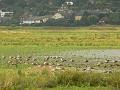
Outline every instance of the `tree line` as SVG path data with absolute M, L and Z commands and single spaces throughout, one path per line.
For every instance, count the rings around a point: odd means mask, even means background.
M 65 20 L 60 20 L 54 21 L 52 20 L 48 21 L 46 25 L 50 25 L 51 22 L 51 25 L 67 25 L 65 26 L 73 25 L 71 26 L 80 25 L 87 25 L 98 24 L 98 23 L 102 18 L 106 23 L 111 24 L 120 24 L 120 1 L 118 0 L 68 0 L 74 2 L 74 4 L 71 9 L 74 11 L 79 12 L 81 10 L 109 10 L 112 12 L 110 13 L 103 13 L 95 14 L 97 13 L 92 14 L 87 12 L 84 12 L 83 16 L 81 20 L 82 21 Z M 23 15 L 27 15 L 31 14 L 35 16 L 42 16 L 46 15 L 53 14 L 57 11 L 66 0 L 1 0 L 0 3 L 0 9 L 8 11 L 13 11 L 14 13 L 14 15 L 12 21 L 9 21 L 16 24 L 19 23 L 20 19 Z

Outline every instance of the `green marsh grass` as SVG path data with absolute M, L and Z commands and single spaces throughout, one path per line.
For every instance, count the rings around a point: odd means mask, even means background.
M 67 88 L 76 86 L 76 87 L 85 89 L 83 88 L 87 87 L 92 87 L 96 90 L 95 87 L 99 89 L 100 88 L 104 90 L 104 87 L 107 90 L 107 86 L 108 87 L 111 89 L 108 90 L 113 90 L 111 88 L 115 88 L 115 90 L 119 90 L 120 88 L 120 83 L 119 76 L 115 75 L 120 73 L 107 74 L 95 73 L 87 73 L 72 71 L 67 71 L 59 73 L 57 71 L 55 74 L 51 73 L 48 69 L 45 69 L 38 73 L 38 72 L 35 73 L 34 71 L 30 73 L 27 74 L 25 70 L 4 70 L 0 71 L 0 89 L 6 90 L 13 89 L 11 90 L 16 90 L 30 88 L 43 88 L 43 89 L 47 88 L 65 87 Z M 59 88 L 61 89 L 63 88 Z
M 71 51 L 83 49 L 120 49 L 120 27 L 118 26 L 104 26 L 102 27 L 98 26 L 94 26 L 96 27 L 90 26 L 92 27 L 84 27 L 78 28 L 80 27 L 72 28 L 67 28 L 60 27 L 62 28 L 54 27 L 43 27 L 39 28 L 35 27 L 17 27 L 14 29 L 7 30 L 12 27 L 0 27 L 0 54 L 17 54 L 15 53 L 21 54 L 25 54 L 38 53 L 42 54 L 51 53 L 62 52 L 71 50 Z

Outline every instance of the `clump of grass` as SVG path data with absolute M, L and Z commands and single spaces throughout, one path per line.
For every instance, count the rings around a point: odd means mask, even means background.
M 58 86 L 57 85 L 55 77 L 48 69 L 44 68 L 41 72 L 40 75 L 38 75 L 36 79 L 36 83 L 37 87 L 42 88 L 47 88 L 45 87 L 50 88 Z
M 6 71 L 8 72 L 4 71 L 1 71 L 0 74 L 0 89 L 3 89 L 4 90 L 11 87 L 15 85 L 17 80 L 19 79 L 19 77 L 15 71 Z
M 116 72 L 111 74 L 106 78 L 107 80 L 107 84 L 117 88 L 117 90 L 120 89 L 120 73 L 118 72 Z
M 82 87 L 113 87 L 117 89 L 118 90 L 120 89 L 120 78 L 119 73 L 108 74 L 87 72 L 70 71 L 59 72 L 51 73 L 48 69 L 44 69 L 39 73 L 34 74 L 34 71 L 33 74 L 25 74 L 24 72 L 20 71 L 14 71 L 12 70 L 8 72 L 9 71 L 6 71 L 0 72 L 0 89 L 10 89 L 15 90 L 29 88 L 52 88 L 60 86 L 67 87 L 65 86 L 69 87 L 73 86 Z
M 120 88 L 120 78 L 118 74 L 109 74 L 97 73 L 83 72 L 69 71 L 65 71 L 65 72 L 57 74 L 56 77 L 57 77 L 57 81 L 58 85 L 69 86 L 80 86 L 78 87 L 85 86 L 94 87 L 99 86 L 108 87 L 106 86 L 111 86 L 116 88 Z
M 65 72 L 61 74 L 62 73 L 57 74 L 57 80 L 58 84 L 65 85 L 65 86 L 68 85 L 72 86 L 70 85 L 77 86 L 75 85 L 80 86 L 105 86 L 106 82 L 102 76 L 103 76 L 103 75 L 95 73 L 87 73 L 79 72 L 73 71 L 75 72 L 71 71 L 65 71 Z

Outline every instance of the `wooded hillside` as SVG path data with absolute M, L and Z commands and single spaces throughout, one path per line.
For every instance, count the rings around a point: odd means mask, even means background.
M 67 1 L 72 1 L 74 3 L 72 7 L 69 7 L 69 9 L 75 11 L 79 12 L 81 10 L 108 10 L 112 12 L 112 14 L 107 14 L 107 17 L 109 17 L 109 20 L 106 21 L 110 23 L 111 24 L 120 24 L 120 0 L 0 0 L 0 9 L 6 11 L 12 11 L 14 12 L 13 21 L 11 22 L 15 22 L 19 21 L 20 17 L 22 17 L 24 15 L 33 14 L 31 15 L 37 16 L 41 16 L 54 14 L 62 5 L 63 4 Z M 96 19 L 96 18 L 101 17 L 97 15 L 97 17 L 92 17 Z M 90 16 L 90 20 L 91 18 Z

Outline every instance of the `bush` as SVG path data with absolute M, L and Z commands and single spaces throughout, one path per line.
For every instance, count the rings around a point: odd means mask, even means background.
M 118 13 L 113 13 L 111 14 L 110 14 L 108 18 L 109 18 L 108 23 L 113 24 L 118 24 L 119 26 L 120 22 L 120 14 Z

